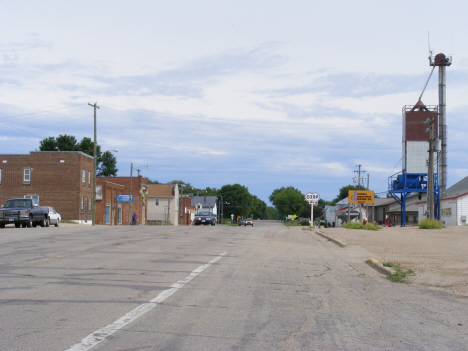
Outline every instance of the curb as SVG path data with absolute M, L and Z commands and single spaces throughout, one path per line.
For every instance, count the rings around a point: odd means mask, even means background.
M 315 233 L 323 237 L 324 238 L 329 240 L 333 242 L 341 247 L 346 247 L 347 245 L 341 241 L 337 239 L 330 237 L 323 233 L 317 230 L 316 229 Z
M 395 274 L 395 271 L 392 269 L 388 267 L 382 266 L 384 265 L 374 258 L 371 258 L 365 261 L 370 266 L 377 270 L 378 272 L 382 274 L 387 275 Z

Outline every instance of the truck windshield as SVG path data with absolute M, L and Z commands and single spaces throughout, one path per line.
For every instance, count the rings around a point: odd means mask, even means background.
M 23 200 L 19 199 L 21 200 L 8 200 L 5 205 L 4 208 L 31 208 L 31 200 Z

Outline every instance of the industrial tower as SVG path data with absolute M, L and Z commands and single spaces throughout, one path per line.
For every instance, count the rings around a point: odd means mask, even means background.
M 440 220 L 440 197 L 445 195 L 447 180 L 447 167 L 446 148 L 447 144 L 446 127 L 446 86 L 445 67 L 451 65 L 452 59 L 440 53 L 433 58 L 431 53 L 429 57 L 430 64 L 433 68 L 431 74 L 437 65 L 439 69 L 439 106 L 425 106 L 421 100 L 425 87 L 415 106 L 403 106 L 402 162 L 402 171 L 389 177 L 388 192 L 401 206 L 401 226 L 406 226 L 406 198 L 412 193 L 427 193 L 428 209 L 431 215 L 435 213 L 435 218 Z M 435 163 L 433 157 L 434 151 L 437 156 L 440 152 L 440 163 L 438 156 Z M 440 186 L 439 185 L 439 166 L 441 171 Z

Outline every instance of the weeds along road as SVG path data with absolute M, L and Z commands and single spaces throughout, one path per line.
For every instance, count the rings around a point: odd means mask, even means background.
M 391 283 L 357 258 L 340 255 L 340 248 L 309 231 L 291 230 L 276 222 L 256 221 L 253 227 L 172 227 L 146 226 L 128 227 L 84 226 L 49 228 L 0 229 L 0 350 L 300 350 L 468 350 L 468 305 L 466 299 L 405 284 Z

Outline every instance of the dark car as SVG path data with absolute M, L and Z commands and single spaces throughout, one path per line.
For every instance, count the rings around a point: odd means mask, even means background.
M 246 220 L 244 219 L 239 219 L 238 222 L 238 226 L 240 226 L 244 225 L 245 227 Z
M 49 226 L 48 217 L 48 209 L 44 207 L 40 207 L 38 203 L 35 199 L 27 198 L 17 198 L 13 199 L 9 199 L 0 211 L 0 228 L 5 228 L 5 224 L 14 224 L 17 229 L 21 226 L 26 227 L 37 226 L 38 223 L 42 227 Z
M 194 224 L 195 225 L 208 225 L 208 224 L 213 226 L 216 225 L 216 216 L 211 212 L 199 212 L 199 213 L 195 215 Z
M 245 222 L 245 226 L 250 225 L 253 227 L 253 220 L 251 218 L 247 218 Z

